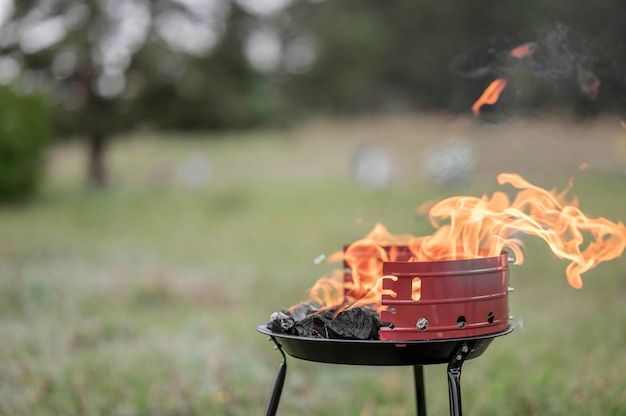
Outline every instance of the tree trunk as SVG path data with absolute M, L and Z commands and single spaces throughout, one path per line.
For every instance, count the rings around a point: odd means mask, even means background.
M 87 178 L 88 185 L 93 188 L 100 189 L 106 187 L 108 180 L 105 158 L 107 141 L 106 137 L 100 133 L 95 133 L 90 136 L 88 143 L 88 155 Z

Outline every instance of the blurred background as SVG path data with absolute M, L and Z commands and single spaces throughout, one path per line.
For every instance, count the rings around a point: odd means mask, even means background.
M 0 259 L 0 413 L 10 415 L 245 415 L 261 413 L 280 357 L 254 328 L 273 312 L 303 300 L 312 282 L 335 267 L 320 260 L 365 234 L 379 221 L 395 233 L 430 234 L 429 222 L 414 209 L 424 202 L 458 194 L 479 195 L 496 190 L 498 172 L 520 173 L 541 187 L 563 189 L 573 177 L 573 191 L 587 215 L 624 221 L 626 173 L 626 7 L 617 0 L 576 3 L 545 0 L 515 3 L 489 0 L 428 2 L 359 0 L 0 0 Z M 624 259 L 618 259 L 587 273 L 583 290 L 570 289 L 565 278 L 565 266 L 541 243 L 528 238 L 526 264 L 511 271 L 515 291 L 510 302 L 519 330 L 494 344 L 482 359 L 464 366 L 464 407 L 471 415 L 626 414 L 626 384 L 620 372 L 626 362 L 622 352 L 626 339 Z M 415 414 L 411 369 L 335 367 L 292 360 L 279 413 L 385 415 Z M 436 414 L 448 412 L 445 369 L 434 365 L 426 371 L 428 407 Z M 503 90 L 477 103 L 485 89 L 496 84 Z

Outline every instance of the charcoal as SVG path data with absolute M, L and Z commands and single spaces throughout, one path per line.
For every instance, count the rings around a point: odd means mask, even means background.
M 381 327 L 393 327 L 392 323 L 380 321 L 378 313 L 370 308 L 362 307 L 357 307 L 345 310 L 335 316 L 336 309 L 326 309 L 318 313 L 319 305 L 312 303 L 303 303 L 290 311 L 286 310 L 272 314 L 266 328 L 274 332 L 312 338 L 350 339 L 357 340 L 378 340 L 378 332 Z
M 307 316 L 316 312 L 320 309 L 320 305 L 314 302 L 304 302 L 299 304 L 294 308 L 290 311 L 291 315 L 296 322 L 303 320 Z
M 333 309 L 327 309 L 323 311 L 314 315 L 320 319 L 325 323 L 334 319 L 335 317 L 335 310 Z
M 282 309 L 282 311 L 272 313 L 270 319 L 267 323 L 267 328 L 274 332 L 295 335 L 300 335 L 300 333 L 304 333 L 308 334 L 303 336 L 312 336 L 311 330 L 299 328 L 300 329 L 295 328 L 296 323 L 304 320 L 309 316 L 316 313 L 320 309 L 320 305 L 316 303 L 303 302 L 291 310 Z M 304 326 L 308 325 L 311 326 L 311 319 L 305 322 Z
M 295 324 L 295 335 L 312 337 L 317 338 L 328 338 L 326 327 L 328 323 L 333 320 L 334 316 L 332 310 L 324 310 L 323 312 L 308 316 Z
M 357 307 L 343 311 L 336 316 L 336 318 L 326 323 L 326 328 L 329 338 L 337 339 L 378 340 L 378 332 L 380 328 L 380 321 L 376 312 L 370 309 Z
M 294 326 L 295 322 L 289 311 L 283 311 L 279 312 L 275 312 L 270 316 L 270 320 L 267 324 L 267 328 L 274 332 L 287 334 L 291 333 Z
M 319 338 L 323 338 L 324 330 L 319 331 L 323 326 L 323 324 L 315 323 L 315 321 L 319 321 L 319 318 L 312 316 L 308 316 L 303 319 L 294 325 L 294 335 L 305 337 Z

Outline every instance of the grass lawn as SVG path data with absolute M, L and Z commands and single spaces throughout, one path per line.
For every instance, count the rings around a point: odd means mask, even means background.
M 114 142 L 109 157 L 113 184 L 104 192 L 88 191 L 83 185 L 83 150 L 75 142 L 52 149 L 43 192 L 29 204 L 0 209 L 0 415 L 241 415 L 262 414 L 280 356 L 255 328 L 273 312 L 302 300 L 308 287 L 334 265 L 313 262 L 320 254 L 329 254 L 368 232 L 378 221 L 395 233 L 429 234 L 430 226 L 414 212 L 422 202 L 458 194 L 480 195 L 497 189 L 496 173 L 517 172 L 543 187 L 562 189 L 573 175 L 575 192 L 585 213 L 626 221 L 626 134 L 615 119 L 577 125 L 561 119 L 511 121 L 507 124 L 489 125 L 437 115 L 315 122 L 287 131 L 262 131 L 239 134 L 181 136 L 140 132 Z M 564 276 L 567 263 L 553 257 L 544 243 L 528 239 L 525 265 L 512 267 L 511 313 L 519 326 L 512 334 L 495 341 L 481 358 L 464 364 L 462 387 L 465 413 L 477 415 L 626 415 L 626 307 L 625 257 L 603 264 L 585 275 L 583 290 L 570 289 Z M 412 368 L 389 368 L 334 366 L 291 359 L 279 411 L 280 415 L 414 415 Z M 432 184 L 424 172 L 424 155 L 452 138 L 461 138 L 471 145 L 475 162 L 474 173 L 461 186 L 440 188 Z M 349 167 L 356 148 L 365 144 L 375 145 L 389 152 L 396 166 L 394 181 L 382 190 L 356 186 Z M 426 367 L 427 403 L 430 414 L 448 414 L 445 366 Z M 196 190 L 181 186 L 180 168 L 188 159 L 201 157 L 210 161 L 210 181 Z

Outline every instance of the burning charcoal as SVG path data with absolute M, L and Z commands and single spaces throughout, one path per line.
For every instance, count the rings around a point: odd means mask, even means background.
M 302 337 L 317 338 L 325 338 L 313 327 L 312 320 L 303 325 L 302 321 L 297 324 L 294 328 L 295 333 L 294 334 Z
M 324 338 L 324 332 L 323 329 L 320 333 L 320 327 L 324 328 L 323 327 L 323 323 L 321 326 L 319 323 L 315 326 L 314 321 L 320 319 L 315 316 L 309 316 L 296 323 L 294 327 L 294 334 L 303 337 Z
M 326 310 L 316 314 L 308 316 L 295 324 L 294 328 L 295 332 L 294 334 L 299 336 L 319 338 L 328 338 L 328 335 L 326 327 L 328 323 L 334 319 L 332 310 Z
M 335 319 L 326 324 L 327 331 L 330 338 L 369 340 L 373 340 L 378 339 L 378 331 L 380 328 L 380 322 L 377 313 L 370 309 L 357 307 L 339 313 Z
M 327 309 L 315 315 L 316 316 L 326 323 L 329 321 L 333 320 L 335 317 L 335 309 Z
M 320 309 L 320 305 L 314 302 L 303 302 L 290 311 L 291 315 L 296 322 L 303 320 L 306 316 L 316 312 Z
M 381 326 L 394 326 L 389 323 L 381 323 L 377 312 L 368 308 L 359 307 L 346 310 L 335 316 L 336 310 L 328 309 L 315 314 L 320 305 L 303 303 L 291 311 L 284 310 L 272 314 L 266 327 L 274 332 L 313 338 L 354 339 L 371 340 L 378 339 L 378 331 Z
M 283 311 L 281 312 L 275 312 L 270 316 L 270 320 L 267 325 L 267 328 L 274 332 L 281 333 L 289 334 L 294 326 L 295 323 L 293 318 L 288 311 Z

